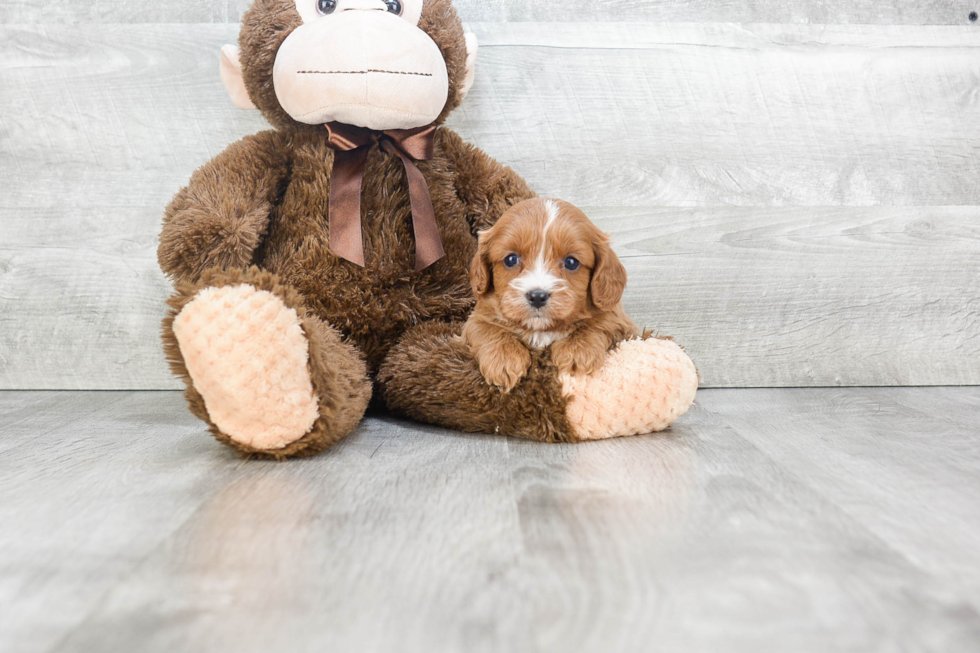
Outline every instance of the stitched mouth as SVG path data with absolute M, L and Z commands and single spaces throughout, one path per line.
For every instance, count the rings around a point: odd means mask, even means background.
M 413 72 L 407 71 L 394 71 L 374 69 L 357 71 L 329 71 L 307 70 L 297 71 L 297 74 L 304 75 L 352 75 L 381 74 L 401 75 L 427 77 L 433 77 L 433 75 L 428 73 Z

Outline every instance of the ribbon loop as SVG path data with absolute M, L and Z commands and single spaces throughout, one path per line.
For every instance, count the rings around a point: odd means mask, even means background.
M 330 248 L 336 256 L 365 267 L 361 218 L 361 192 L 366 163 L 371 147 L 376 141 L 388 153 L 396 156 L 402 161 L 408 180 L 416 245 L 416 271 L 424 270 L 445 256 L 427 183 L 415 161 L 432 159 L 434 152 L 434 125 L 410 130 L 392 130 L 380 132 L 334 122 L 326 125 L 329 135 L 328 144 L 335 152 L 329 208 Z
M 369 130 L 341 123 L 334 122 L 325 125 L 328 132 L 328 143 L 333 149 L 341 151 L 348 151 L 371 145 L 373 141 L 373 133 Z
M 431 160 L 434 155 L 434 140 L 435 126 L 430 126 L 409 130 L 391 130 L 384 132 L 385 136 L 389 137 L 399 145 L 400 149 L 416 160 Z

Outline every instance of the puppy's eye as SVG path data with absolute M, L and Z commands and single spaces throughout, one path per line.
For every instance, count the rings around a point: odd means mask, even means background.
M 505 258 L 503 262 L 506 268 L 514 268 L 520 263 L 520 259 L 518 255 L 514 254 L 510 254 Z
M 337 6 L 337 0 L 318 0 L 317 4 L 317 8 L 318 12 L 322 15 L 327 15 L 331 14 L 336 10 Z
M 567 270 L 572 271 L 576 271 L 581 267 L 581 263 L 575 258 L 570 256 L 566 258 L 564 262 L 564 266 Z
M 388 12 L 395 14 L 400 16 L 403 12 L 403 6 L 401 0 L 386 0 L 386 3 Z

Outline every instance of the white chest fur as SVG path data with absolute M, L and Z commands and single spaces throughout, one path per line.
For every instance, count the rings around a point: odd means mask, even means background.
M 530 347 L 536 349 L 543 349 L 560 340 L 566 337 L 568 333 L 556 331 L 536 331 L 523 334 L 523 341 Z

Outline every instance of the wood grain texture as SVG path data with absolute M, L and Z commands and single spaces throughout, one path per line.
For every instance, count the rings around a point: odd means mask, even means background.
M 789 23 L 950 25 L 969 24 L 968 15 L 975 6 L 956 0 L 927 0 L 878 2 L 872 0 L 694 0 L 531 0 L 454 0 L 465 21 L 527 22 L 602 21 Z M 135 3 L 124 0 L 93 0 L 89 2 L 46 3 L 39 0 L 6 0 L 0 7 L 0 23 L 168 23 L 237 22 L 251 0 L 171 0 L 153 3 Z
M 980 504 L 977 500 L 978 458 L 980 443 L 974 432 L 980 408 L 978 391 L 952 391 L 940 388 L 868 389 L 856 394 L 838 390 L 804 391 L 759 391 L 746 394 L 722 393 L 712 396 L 711 411 L 791 473 L 809 478 L 811 484 L 874 534 L 970 600 L 974 606 L 980 606 L 980 570 L 976 553 L 980 548 Z M 801 422 L 823 437 L 803 438 L 773 438 L 766 434 L 775 432 L 794 433 Z
M 624 301 L 628 312 L 649 327 L 679 338 L 697 363 L 707 385 L 715 387 L 764 387 L 773 385 L 801 387 L 820 386 L 980 384 L 980 297 L 975 280 L 980 278 L 980 207 L 897 207 L 800 209 L 790 208 L 633 209 L 596 207 L 587 211 L 610 233 L 631 277 Z
M 511 163 L 546 194 L 560 194 L 579 204 L 625 206 L 771 206 L 980 205 L 979 131 L 971 125 L 980 87 L 980 41 L 973 30 L 952 28 L 631 25 L 559 26 L 544 32 L 529 24 L 480 26 L 484 66 L 475 98 L 453 116 L 453 125 L 502 160 Z
M 2 478 L 0 482 L 0 550 L 0 649 L 28 653 L 54 650 L 69 628 L 79 626 L 95 608 L 100 598 L 129 574 L 137 563 L 167 540 L 199 508 L 201 496 L 216 492 L 243 463 L 201 437 L 200 423 L 174 409 L 178 395 L 99 393 L 71 394 L 23 393 L 4 396 L 0 403 Z M 19 419 L 7 418 L 12 396 Z M 29 412 L 24 397 L 33 398 L 33 411 Z
M 980 388 L 955 389 L 705 391 L 694 411 L 662 435 L 570 446 L 461 435 L 384 418 L 371 418 L 342 445 L 316 458 L 284 464 L 242 461 L 213 441 L 183 409 L 179 393 L 0 393 L 0 442 L 17 439 L 0 458 L 0 649 L 22 653 L 224 651 L 507 652 L 644 653 L 648 651 L 842 653 L 851 651 L 965 653 L 980 652 L 980 546 L 980 444 L 974 435 Z
M 588 209 L 626 256 L 632 282 L 626 303 L 637 320 L 675 336 L 690 348 L 709 386 L 980 384 L 978 310 L 980 135 L 974 124 L 980 91 L 980 42 L 970 27 L 581 24 L 475 24 L 483 46 L 477 85 L 451 123 L 465 136 L 522 174 L 544 195 L 563 197 Z M 175 389 L 159 353 L 158 330 L 168 289 L 153 260 L 162 209 L 194 169 L 240 137 L 266 127 L 259 115 L 234 111 L 219 82 L 215 61 L 220 44 L 236 39 L 236 25 L 0 26 L 0 269 L 0 388 Z

